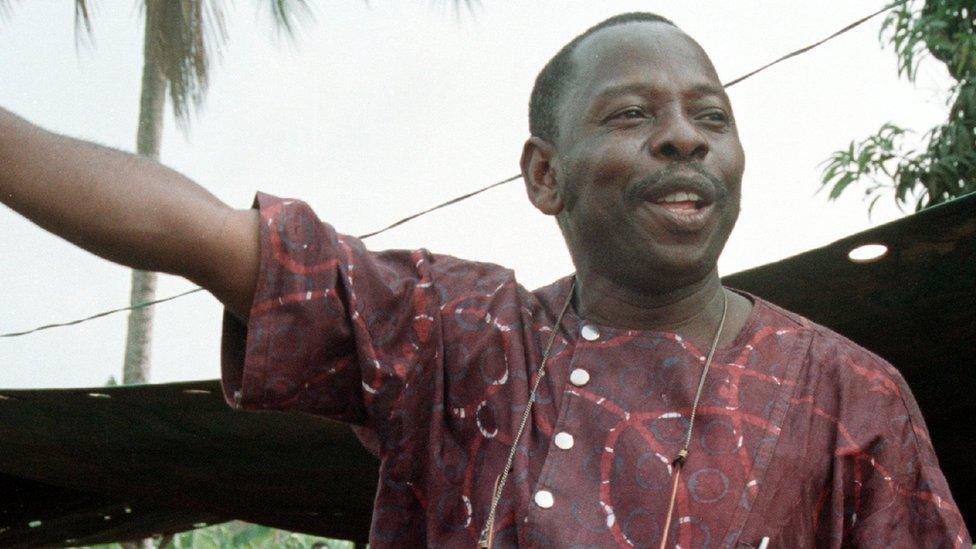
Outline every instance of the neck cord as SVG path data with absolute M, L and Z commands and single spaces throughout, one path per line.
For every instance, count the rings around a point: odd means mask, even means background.
M 723 312 L 705 361 L 691 409 L 688 427 L 686 431 L 684 443 L 682 448 L 673 462 L 674 470 L 672 488 L 659 549 L 665 549 L 671 525 L 681 471 L 688 457 L 694 423 L 701 395 L 703 391 L 705 380 L 722 333 L 728 310 L 728 297 L 723 288 Z
M 479 537 L 478 548 L 491 548 L 494 540 L 494 522 L 502 491 L 509 476 L 520 439 L 530 418 L 533 405 L 537 397 L 537 390 L 546 372 L 545 368 L 554 342 L 563 318 L 571 303 L 576 284 L 574 278 L 562 309 L 557 319 L 544 351 L 539 369 L 512 445 L 503 472 L 496 478 L 488 517 Z M 668 537 L 681 469 L 687 458 L 697 411 L 705 380 L 722 332 L 726 318 L 728 306 L 728 298 L 723 289 L 723 312 L 707 356 L 694 398 L 683 447 L 674 461 L 675 471 L 671 494 L 660 546 L 664 549 Z
M 576 281 L 574 277 L 563 306 L 556 320 L 544 351 L 539 368 L 517 431 L 515 436 L 504 468 L 495 483 L 488 517 L 479 537 L 479 548 L 491 548 L 494 538 L 494 522 L 499 501 L 513 463 L 520 439 L 531 415 L 531 411 L 537 396 L 537 390 L 546 372 L 545 368 L 555 339 L 559 331 L 563 318 L 571 303 L 576 285 Z

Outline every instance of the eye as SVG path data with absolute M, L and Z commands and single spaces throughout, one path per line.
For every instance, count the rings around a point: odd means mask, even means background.
M 724 126 L 730 124 L 730 117 L 724 111 L 718 110 L 710 110 L 701 114 L 698 119 L 704 122 L 714 125 L 719 125 Z
M 637 106 L 632 106 L 620 110 L 611 115 L 607 120 L 624 119 L 622 120 L 635 119 L 643 119 L 652 117 L 645 110 Z

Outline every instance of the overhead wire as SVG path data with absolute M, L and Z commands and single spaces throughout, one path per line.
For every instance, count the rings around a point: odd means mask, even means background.
M 782 62 L 810 51 L 829 41 L 842 35 L 885 12 L 908 2 L 910 0 L 898 0 L 872 13 L 853 21 L 827 37 L 786 54 L 756 69 L 723 84 L 725 88 L 733 86 Z M 204 290 L 201 286 L 169 297 L 130 305 L 102 312 L 83 318 L 70 321 L 43 325 L 25 331 L 0 333 L 0 338 L 18 337 L 49 329 L 76 325 L 106 316 L 126 311 L 140 309 L 180 298 Z M 521 178 L 521 173 L 512 176 L 451 199 L 419 212 L 409 215 L 382 228 L 359 236 L 363 240 L 383 233 L 436 210 L 456 204 L 489 190 Z
M 821 40 L 782 56 L 773 61 L 739 77 L 723 85 L 727 88 L 734 85 L 779 63 L 807 52 L 851 30 L 873 18 L 895 7 L 899 6 L 908 2 L 910 0 L 899 0 L 884 7 L 849 24 Z
M 194 293 L 204 290 L 201 286 L 196 288 L 168 297 L 140 303 L 128 306 L 101 312 L 87 317 L 65 322 L 55 323 L 43 325 L 32 329 L 18 332 L 1 333 L 0 337 L 15 337 L 53 328 L 71 326 L 113 314 L 130 310 L 139 309 L 172 300 Z
M 0 338 L 17 337 L 48 329 L 71 326 L 113 314 L 147 307 L 172 300 L 205 290 L 199 286 L 172 296 L 105 311 L 86 317 L 70 321 L 43 325 L 25 331 L 0 333 Z M 396 221 L 380 229 L 360 235 L 356 238 L 364 240 L 388 231 L 421 216 L 462 201 L 489 190 L 520 178 L 520 173 L 503 180 L 496 182 L 460 196 L 456 197 L 424 210 L 410 215 Z

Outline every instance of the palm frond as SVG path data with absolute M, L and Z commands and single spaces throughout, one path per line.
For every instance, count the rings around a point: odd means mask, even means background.
M 76 49 L 79 46 L 86 43 L 90 46 L 94 41 L 94 36 L 92 22 L 93 5 L 89 4 L 89 0 L 75 0 L 74 5 L 74 33 Z
M 296 38 L 296 30 L 304 21 L 313 19 L 314 15 L 307 0 L 269 0 L 267 5 L 271 12 L 272 18 L 275 23 L 275 28 L 276 32 L 283 32 L 290 38 Z
M 455 18 L 459 20 L 466 13 L 473 16 L 481 4 L 480 0 L 431 0 L 431 5 L 435 7 L 441 7 L 450 6 L 453 10 Z
M 79 35 L 85 34 L 89 37 L 93 36 L 93 31 L 91 15 L 92 13 L 92 7 L 87 0 L 75 0 L 74 5 L 74 21 L 76 38 L 76 42 Z
M 218 57 L 227 36 L 221 3 L 216 0 L 143 0 L 146 13 L 146 33 L 145 52 L 146 62 L 155 64 L 166 80 L 174 114 L 179 124 L 187 126 L 194 111 L 202 104 L 208 86 L 211 62 L 214 57 Z

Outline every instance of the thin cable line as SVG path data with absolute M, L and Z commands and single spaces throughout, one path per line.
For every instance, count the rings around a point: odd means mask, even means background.
M 83 318 L 66 322 L 49 324 L 37 327 L 26 331 L 5 333 L 0 334 L 0 337 L 14 337 L 21 336 L 43 330 L 60 327 L 75 325 L 109 315 L 129 310 L 145 308 L 160 303 L 176 299 L 203 290 L 202 286 L 168 297 L 115 309 L 99 313 Z
M 517 174 L 508 178 L 481 188 L 472 192 L 454 198 L 423 211 L 410 215 L 395 222 L 379 230 L 359 236 L 360 239 L 366 239 L 384 232 L 424 215 L 432 212 L 438 209 L 446 207 L 462 201 L 491 189 L 515 180 L 521 178 L 521 174 Z
M 722 85 L 728 88 L 762 72 L 781 62 L 809 51 L 851 30 L 884 12 L 905 3 L 910 0 L 900 0 L 884 7 L 849 24 L 825 38 L 814 43 L 789 53 L 740 77 L 734 79 Z M 48 329 L 69 326 L 117 313 L 146 307 L 172 300 L 203 290 L 200 286 L 191 290 L 169 297 L 102 312 L 88 317 L 67 322 L 44 325 L 30 330 L 20 332 L 0 333 L 0 338 L 14 337 L 21 336 Z M 422 211 L 403 218 L 381 229 L 358 236 L 363 240 L 382 233 L 439 209 L 458 203 L 489 190 L 520 178 L 522 176 L 518 174 L 454 198 Z
M 853 29 L 880 14 L 893 8 L 906 3 L 909 0 L 899 0 L 853 22 L 849 24 L 825 38 L 819 41 L 789 53 L 775 60 L 729 82 L 723 85 L 725 87 L 730 87 L 775 65 L 781 62 L 809 51 Z
M 201 286 L 172 296 L 106 311 L 83 318 L 65 322 L 43 325 L 29 330 L 17 332 L 0 333 L 0 338 L 6 338 L 22 336 L 44 330 L 61 327 L 71 326 L 113 314 L 147 307 L 175 299 L 204 290 Z M 451 199 L 422 211 L 403 218 L 381 229 L 357 236 L 362 240 L 381 234 L 416 218 L 467 199 L 489 190 L 520 178 L 521 174 L 518 174 L 457 197 Z

